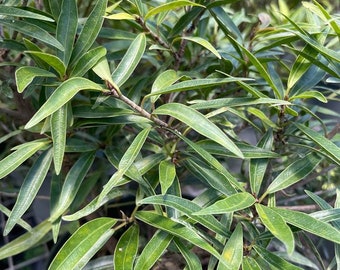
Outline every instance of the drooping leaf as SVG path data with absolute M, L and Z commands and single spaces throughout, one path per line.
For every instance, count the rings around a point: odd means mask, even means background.
M 243 159 L 243 154 L 234 143 L 230 140 L 226 134 L 213 123 L 202 114 L 199 112 L 191 108 L 179 103 L 169 103 L 161 106 L 156 109 L 153 113 L 163 115 L 169 115 L 179 120 L 198 132 L 202 135 L 213 140 L 226 148 L 237 156 Z
M 168 160 L 163 160 L 159 165 L 159 179 L 161 187 L 162 193 L 163 194 L 165 194 L 168 189 L 172 184 L 174 180 L 176 175 L 176 171 L 175 164 Z
M 293 234 L 290 228 L 286 223 L 282 217 L 270 208 L 260 204 L 255 204 L 256 210 L 262 222 L 269 231 L 277 238 L 282 242 L 285 244 L 287 251 L 288 254 L 292 254 L 294 250 L 295 243 Z
M 211 230 L 226 237 L 230 236 L 229 235 L 221 223 L 216 220 L 210 213 L 205 215 L 194 215 L 193 213 L 200 211 L 202 208 L 195 203 L 186 199 L 170 194 L 164 195 L 157 195 L 145 198 L 137 203 L 140 204 L 158 204 L 166 206 L 171 207 L 182 213 L 183 213 L 189 217 L 193 220 Z
M 241 224 L 239 223 L 236 227 L 234 231 L 226 244 L 221 255 L 225 262 L 223 265 L 221 261 L 218 265 L 217 270 L 234 269 L 239 269 L 240 266 L 242 262 L 243 252 L 243 232 Z
M 47 150 L 40 155 L 31 168 L 27 174 L 21 187 L 15 204 L 7 221 L 3 234 L 6 235 L 10 232 L 15 225 L 30 206 L 35 198 L 46 176 L 50 166 L 52 159 L 52 150 Z
M 97 1 L 85 23 L 74 46 L 71 58 L 71 66 L 85 53 L 90 49 L 98 35 L 100 30 L 101 30 L 107 4 L 107 0 L 97 0 Z
M 294 184 L 308 175 L 309 175 L 320 162 L 322 159 L 313 153 L 308 153 L 304 158 L 296 160 L 280 173 L 273 181 L 268 187 L 266 191 L 267 194 L 273 193 L 286 188 Z
M 55 171 L 57 175 L 60 173 L 62 166 L 65 150 L 66 143 L 67 121 L 67 107 L 68 106 L 64 105 L 51 115 L 50 122 L 52 139 L 53 143 L 53 159 L 54 163 Z
M 61 43 L 57 40 L 45 30 L 34 24 L 27 21 L 15 20 L 4 19 L 0 19 L 0 25 L 3 25 L 21 33 L 41 41 L 46 44 L 62 51 L 64 49 Z
M 25 18 L 31 18 L 33 19 L 47 21 L 51 22 L 55 21 L 53 19 L 49 17 L 38 13 L 12 6 L 0 5 L 0 15 L 10 16 L 14 17 Z
M 73 201 L 82 182 L 91 166 L 93 162 L 95 157 L 95 153 L 91 152 L 87 152 L 82 154 L 72 167 L 68 173 L 65 180 L 60 193 L 57 205 L 55 207 L 50 218 L 51 221 L 54 221 L 60 217 L 66 211 Z
M 202 269 L 202 265 L 197 255 L 189 250 L 189 249 L 179 238 L 175 237 L 174 240 L 174 242 L 179 250 L 181 254 L 184 258 L 185 259 L 187 264 L 187 268 L 190 270 L 200 270 Z
M 56 111 L 70 100 L 81 90 L 93 90 L 102 91 L 102 88 L 97 84 L 87 79 L 79 77 L 74 77 L 62 83 L 52 94 L 47 100 L 40 108 L 25 126 L 25 129 L 28 129 L 39 123 L 42 120 Z
M 294 123 L 294 125 L 310 139 L 316 143 L 319 147 L 323 149 L 322 154 L 327 154 L 325 155 L 337 164 L 340 165 L 340 148 L 335 144 L 331 141 L 323 136 L 319 133 L 303 125 L 298 123 Z
M 144 18 L 146 20 L 153 16 L 158 14 L 162 12 L 166 12 L 172 10 L 173 10 L 186 6 L 196 6 L 205 7 L 197 3 L 191 1 L 181 0 L 177 0 L 177 1 L 166 3 L 158 6 L 148 11 Z
M 281 208 L 271 208 L 276 212 L 288 223 L 293 225 L 301 229 L 316 235 L 322 238 L 332 241 L 332 242 L 340 244 L 340 235 L 339 230 L 333 227 L 327 223 L 319 220 L 305 213 L 300 212 Z
M 165 231 L 159 230 L 158 230 L 146 245 L 137 260 L 134 269 L 150 269 L 164 252 L 172 240 L 174 236 L 170 234 Z
M 46 146 L 50 143 L 50 142 L 51 141 L 43 139 L 45 140 L 38 140 L 27 143 L 22 144 L 18 146 L 17 147 L 15 151 L 0 161 L 0 179 L 3 178 L 12 172 L 18 167 L 25 161 L 35 153 Z
M 74 43 L 77 30 L 78 23 L 78 19 L 77 0 L 67 0 L 69 1 L 63 0 L 60 9 L 60 14 L 57 22 L 56 37 L 59 42 L 63 45 L 64 49 L 63 51 L 58 50 L 57 55 L 62 61 L 67 68 L 72 52 Z
M 254 249 L 259 256 L 270 265 L 276 268 L 276 269 L 299 270 L 303 270 L 303 269 L 290 263 L 287 261 L 276 255 L 271 252 L 268 251 L 264 248 L 260 246 L 256 245 L 254 245 Z
M 106 218 L 102 217 L 90 221 L 86 223 L 77 230 L 66 242 L 61 248 L 49 266 L 48 270 L 67 269 L 80 269 L 86 265 L 86 264 L 95 254 L 108 240 L 113 234 L 115 230 L 109 229 L 118 221 L 111 218 Z
M 305 91 L 299 94 L 295 95 L 291 97 L 290 96 L 290 100 L 299 99 L 305 99 L 314 98 L 324 103 L 327 103 L 328 101 L 326 97 L 320 92 L 319 91 L 315 91 L 311 90 L 312 91 Z
M 29 84 L 37 77 L 55 77 L 57 76 L 53 73 L 48 71 L 37 67 L 25 66 L 16 70 L 15 74 L 15 78 L 18 92 L 22 93 Z
M 122 85 L 128 80 L 138 64 L 144 53 L 146 45 L 146 38 L 144 33 L 140 33 L 134 40 L 129 47 L 123 58 L 120 62 L 116 69 L 113 71 L 112 75 L 112 79 L 117 86 L 119 87 Z
M 138 211 L 135 216 L 138 219 L 150 225 L 165 231 L 171 234 L 184 239 L 205 250 L 217 258 L 220 257 L 219 253 L 207 242 L 200 236 L 196 230 L 190 227 L 187 227 L 180 223 L 174 220 L 155 213 L 150 211 Z
M 45 220 L 28 232 L 18 237 L 12 241 L 5 245 L 0 248 L 0 260 L 16 255 L 24 251 L 29 249 L 37 244 L 51 229 L 51 224 L 49 221 Z
M 233 212 L 247 208 L 253 205 L 256 201 L 254 197 L 250 194 L 246 192 L 242 192 L 240 193 L 234 194 L 224 199 L 218 201 L 210 206 L 207 207 L 197 212 L 193 213 L 195 215 L 218 214 L 221 214 L 229 212 Z
M 202 46 L 208 50 L 212 53 L 219 59 L 221 59 L 221 56 L 211 43 L 205 39 L 198 37 L 192 37 L 185 36 L 178 38 L 179 39 L 183 39 L 191 41 L 196 43 Z M 177 39 L 176 37 L 173 42 L 175 42 Z
M 129 270 L 135 269 L 133 268 L 134 260 L 135 260 L 139 245 L 139 229 L 138 225 L 134 224 L 130 227 L 129 227 L 119 239 L 114 252 L 114 260 L 113 258 L 114 265 L 114 269 Z

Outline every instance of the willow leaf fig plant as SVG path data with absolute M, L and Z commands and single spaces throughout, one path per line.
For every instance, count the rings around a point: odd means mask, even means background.
M 259 1 L 222 1 L 200 0 L 187 1 L 157 0 L 150 1 L 72 0 L 17 1 L 0 1 L 0 186 L 0 210 L 1 226 L 0 269 L 20 264 L 26 259 L 43 255 L 45 269 L 167 269 L 269 269 L 339 269 L 340 265 L 340 147 L 338 106 L 331 106 L 339 101 L 340 65 L 340 18 L 332 1 Z M 28 218 L 28 214 L 34 207 L 40 209 L 48 201 L 49 208 L 43 219 Z M 40 196 L 41 189 L 49 189 L 46 196 Z

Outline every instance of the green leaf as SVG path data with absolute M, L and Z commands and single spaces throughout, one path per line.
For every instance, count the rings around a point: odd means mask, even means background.
M 58 51 L 57 56 L 61 59 L 65 66 L 67 66 L 69 62 L 72 53 L 73 47 L 75 40 L 78 24 L 78 19 L 77 0 L 63 0 L 60 9 L 60 14 L 57 22 L 56 37 L 59 42 L 63 45 L 64 49 L 63 51 Z
M 15 204 L 8 219 L 4 230 L 3 235 L 7 235 L 12 229 L 26 211 L 30 206 L 35 198 L 46 176 L 51 164 L 52 158 L 52 150 L 48 150 L 43 153 L 38 158 L 28 172 L 22 184 Z
M 264 248 L 260 246 L 256 245 L 253 246 L 253 247 L 257 254 L 265 261 L 276 269 L 295 270 L 303 270 L 303 269 L 292 264 L 278 256 L 268 251 Z
M 195 2 L 194 2 L 182 0 L 177 0 L 177 1 L 166 3 L 158 6 L 148 11 L 144 18 L 146 20 L 153 16 L 162 12 L 166 12 L 172 10 L 173 10 L 186 6 L 196 6 L 205 7 Z
M 265 193 L 268 194 L 276 192 L 286 188 L 294 184 L 305 177 L 311 173 L 320 162 L 322 160 L 318 156 L 313 153 L 309 153 L 304 157 L 295 161 L 291 164 L 278 175 L 268 187 Z
M 45 30 L 32 23 L 25 21 L 18 20 L 14 20 L 0 19 L 0 25 L 3 25 L 21 33 L 36 39 L 38 40 L 62 51 L 64 49 L 61 43 L 57 40 Z
M 65 180 L 61 190 L 58 202 L 54 209 L 50 218 L 51 221 L 54 221 L 62 215 L 66 211 L 73 201 L 76 196 L 77 192 L 79 189 L 81 184 L 92 164 L 94 160 L 95 156 L 95 152 L 87 152 L 82 154 L 72 167 L 68 173 Z
M 26 10 L 16 7 L 12 6 L 0 5 L 0 15 L 5 15 L 14 17 L 25 18 L 30 18 L 38 20 L 49 21 L 49 22 L 53 22 L 55 21 L 51 18 L 34 12 Z
M 332 242 L 340 244 L 340 231 L 327 223 L 314 218 L 307 214 L 301 212 L 289 210 L 281 208 L 271 208 L 275 211 L 281 216 L 283 217 L 286 222 L 299 228 L 305 231 L 309 232 L 318 236 L 325 239 L 332 241 Z
M 36 56 L 42 60 L 58 72 L 60 78 L 63 78 L 64 74 L 65 76 L 66 68 L 63 62 L 57 57 L 51 54 L 46 53 L 37 51 L 26 51 L 25 53 Z
M 306 91 L 297 95 L 291 96 L 289 99 L 290 101 L 296 99 L 305 99 L 314 98 L 324 103 L 327 103 L 328 101 L 326 97 L 320 92 L 319 91 L 315 91 L 311 90 L 312 91 Z
M 270 208 L 262 205 L 260 204 L 255 204 L 256 210 L 262 222 L 268 230 L 286 246 L 287 252 L 288 254 L 292 254 L 294 250 L 295 245 L 294 238 L 293 234 L 290 228 L 281 216 Z
M 217 233 L 226 237 L 229 237 L 229 235 L 221 223 L 214 218 L 210 213 L 207 215 L 194 215 L 193 213 L 200 211 L 202 208 L 195 203 L 189 200 L 170 194 L 164 195 L 158 195 L 147 197 L 137 203 L 140 204 L 150 204 L 152 205 L 157 204 L 166 206 L 171 207 L 186 215 L 196 222 Z
M 31 231 L 32 229 L 32 228 L 27 222 L 20 218 L 19 218 L 17 222 L 16 223 L 21 226 L 21 227 L 27 231 Z M 11 211 L 7 208 L 4 205 L 0 204 L 0 212 L 8 217 L 11 215 Z
M 247 110 L 249 113 L 255 116 L 261 120 L 262 124 L 266 127 L 268 126 L 268 127 L 276 129 L 278 128 L 276 124 L 262 111 L 261 110 L 254 107 L 248 107 Z
M 97 47 L 90 50 L 81 56 L 79 60 L 78 60 L 73 68 L 70 73 L 70 77 L 79 77 L 83 76 L 83 75 L 97 64 L 106 54 L 106 49 L 103 47 Z
M 51 142 L 48 140 L 37 140 L 31 142 L 22 144 L 18 146 L 17 145 L 16 151 L 7 156 L 3 159 L 0 162 L 0 179 L 3 178 L 12 172 L 31 156 L 39 150 L 43 148 Z
M 219 263 L 217 269 L 217 270 L 234 269 L 239 269 L 242 262 L 243 252 L 243 236 L 242 225 L 239 223 L 236 227 L 234 231 L 226 244 L 221 255 L 221 256 L 224 260 L 225 264 Z
M 172 240 L 174 236 L 164 231 L 161 230 L 157 231 L 146 245 L 137 260 L 134 269 L 151 269 L 152 267 L 159 258 L 164 252 Z
M 130 14 L 125 12 L 121 12 L 119 13 L 112 14 L 110 15 L 104 16 L 104 18 L 112 20 L 135 20 L 136 18 L 136 16 Z
M 74 47 L 71 58 L 71 66 L 73 66 L 73 63 L 77 61 L 82 55 L 88 51 L 95 41 L 100 31 L 101 30 L 107 4 L 107 0 L 97 0 L 96 4 L 93 8 L 83 27 L 75 44 Z
M 169 160 L 163 160 L 159 165 L 159 179 L 161 187 L 162 194 L 165 194 L 168 189 L 172 184 L 175 178 L 176 174 L 176 168 L 174 163 L 173 163 Z
M 62 166 L 65 150 L 66 143 L 67 121 L 67 105 L 64 105 L 51 115 L 50 121 L 51 133 L 53 144 L 53 158 L 55 171 L 57 175 L 60 173 Z
M 101 79 L 110 83 L 115 89 L 119 90 L 118 84 L 117 86 L 115 83 L 116 82 L 113 82 L 109 65 L 108 61 L 106 57 L 102 57 L 95 65 L 92 69 Z M 105 97 L 106 100 L 109 97 Z
M 137 135 L 134 140 L 124 154 L 120 161 L 118 165 L 118 169 L 110 179 L 105 185 L 99 196 L 98 201 L 99 204 L 103 199 L 112 189 L 129 169 L 138 155 L 150 131 L 150 128 L 146 128 Z
M 42 120 L 56 111 L 60 108 L 70 100 L 81 90 L 93 90 L 102 91 L 102 88 L 97 84 L 87 79 L 79 77 L 74 77 L 62 83 L 52 94 L 48 99 L 40 108 L 25 126 L 25 129 L 28 129 L 39 123 Z
M 172 70 L 167 70 L 158 75 L 153 84 L 151 89 L 151 93 L 156 92 L 157 92 L 161 89 L 165 88 L 171 85 L 180 79 L 176 71 L 171 69 Z M 155 96 L 151 96 L 150 100 L 154 104 L 159 97 L 159 95 Z
M 217 79 L 212 79 L 208 78 L 204 79 L 200 79 L 188 80 L 171 85 L 153 92 L 145 96 L 148 97 L 156 95 L 167 94 L 177 92 L 181 92 L 191 90 L 200 90 L 206 88 L 224 85 L 224 84 L 232 82 L 235 82 L 243 80 L 253 80 L 251 79 L 245 78 L 229 77 L 231 78 Z
M 328 139 L 324 137 L 317 132 L 303 125 L 298 123 L 294 123 L 294 125 L 310 139 L 316 143 L 319 147 L 323 149 L 324 154 L 334 162 L 339 165 L 340 165 L 340 149 L 338 146 Z
M 198 132 L 202 135 L 220 144 L 240 158 L 243 158 L 243 154 L 238 148 L 227 136 L 227 135 L 212 122 L 199 112 L 191 108 L 179 103 L 169 103 L 161 106 L 156 109 L 153 113 L 163 115 L 169 115 L 179 120 Z
M 202 269 L 202 265 L 197 255 L 189 250 L 189 249 L 179 238 L 175 237 L 174 240 L 174 242 L 176 246 L 179 250 L 181 254 L 184 258 L 185 259 L 187 264 L 187 268 L 190 270 L 200 270 Z
M 134 224 L 132 226 L 128 228 L 120 238 L 116 246 L 114 253 L 114 269 L 126 270 L 130 270 L 134 269 L 133 266 L 134 260 L 135 260 L 139 245 L 139 229 L 138 225 Z
M 220 214 L 237 211 L 248 208 L 254 204 L 256 200 L 255 199 L 252 195 L 246 192 L 242 192 L 240 193 L 234 194 L 224 199 L 220 200 L 209 206 L 197 212 L 193 213 L 194 215 L 215 214 Z
M 220 257 L 219 253 L 207 242 L 202 238 L 194 228 L 185 226 L 182 224 L 174 220 L 155 213 L 150 211 L 138 211 L 135 216 L 138 219 L 152 226 L 165 231 L 171 234 L 184 239 L 199 247 L 208 252 L 217 258 Z
M 244 258 L 243 256 L 242 265 L 242 270 L 261 270 L 261 268 L 256 261 L 256 260 L 251 257 L 247 256 L 245 256 Z
M 130 77 L 138 64 L 140 61 L 144 53 L 146 45 L 146 38 L 144 33 L 140 33 L 134 40 L 129 47 L 123 58 L 120 62 L 119 64 L 112 74 L 112 78 L 115 83 L 119 87 L 125 83 Z
M 260 189 L 268 164 L 269 160 L 267 159 L 263 159 L 259 158 L 261 159 L 251 159 L 249 163 L 249 179 L 251 190 L 256 196 L 259 193 Z M 257 146 L 262 149 L 270 150 L 272 148 L 273 140 L 274 140 L 273 133 L 271 129 L 268 129 L 268 130 L 261 139 L 258 143 Z
M 111 218 L 103 218 L 105 217 L 92 220 L 88 222 L 79 228 L 66 242 L 61 248 L 51 263 L 48 269 L 50 270 L 65 269 L 80 269 L 86 265 L 86 264 L 101 247 L 107 242 L 109 238 L 113 235 L 114 231 L 110 229 L 117 221 Z
M 173 132 L 184 141 L 201 157 L 210 165 L 222 174 L 227 180 L 232 185 L 236 187 L 241 190 L 245 190 L 244 189 L 237 181 L 225 168 L 220 162 L 207 151 L 198 144 L 188 139 L 177 132 Z
M 22 93 L 29 84 L 37 77 L 55 77 L 57 76 L 53 73 L 37 67 L 25 66 L 16 70 L 15 74 L 15 78 L 18 92 Z
M 37 244 L 51 229 L 51 223 L 46 220 L 41 222 L 41 223 L 31 230 L 20 236 L 14 240 L 5 245 L 0 248 L 0 260 L 10 257 L 23 252 L 24 251 L 29 249 Z
M 188 40 L 196 43 L 200 45 L 208 50 L 212 53 L 219 59 L 221 59 L 221 55 L 218 52 L 212 45 L 209 41 L 200 37 L 193 37 L 181 36 L 183 37 L 176 38 L 172 41 L 175 42 L 181 39 Z

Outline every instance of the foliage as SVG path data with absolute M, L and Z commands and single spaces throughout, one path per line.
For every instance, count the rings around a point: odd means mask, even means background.
M 322 103 L 339 102 L 338 95 L 340 58 L 339 49 L 340 32 L 339 19 L 328 2 L 296 2 L 272 1 L 261 10 L 254 1 L 170 1 L 64 1 L 46 0 L 42 2 L 9 0 L 0 3 L 1 49 L 1 151 L 0 170 L 2 202 L 10 192 L 18 192 L 14 206 L 1 205 L 1 212 L 8 217 L 2 234 L 9 235 L 20 225 L 26 232 L 0 248 L 0 260 L 26 253 L 38 246 L 47 243 L 55 248 L 50 254 L 49 269 L 113 269 L 149 269 L 165 260 L 167 254 L 181 255 L 181 269 L 202 269 L 206 257 L 205 269 L 333 269 L 340 265 L 339 180 L 340 154 L 337 115 Z M 33 228 L 23 218 L 44 182 L 50 183 L 50 216 Z M 318 245 L 327 241 L 334 243 L 335 258 L 328 262 Z

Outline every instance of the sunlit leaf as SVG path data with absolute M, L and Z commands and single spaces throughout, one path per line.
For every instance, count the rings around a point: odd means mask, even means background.
M 42 14 L 19 8 L 19 7 L 10 6 L 4 5 L 0 5 L 0 15 L 10 16 L 14 17 L 25 18 L 31 18 L 33 19 L 47 21 L 52 22 L 55 21 L 51 18 L 47 16 L 42 15 Z
M 48 99 L 40 108 L 25 126 L 25 129 L 28 129 L 39 123 L 42 120 L 56 111 L 60 108 L 70 100 L 81 90 L 93 90 L 102 91 L 101 86 L 87 79 L 79 77 L 74 77 L 62 83 L 52 94 Z
M 176 175 L 176 171 L 175 164 L 168 160 L 163 160 L 159 165 L 159 179 L 161 187 L 162 193 L 163 194 L 165 194 L 168 189 L 172 184 L 174 180 Z
M 213 123 L 202 114 L 199 112 L 191 108 L 179 103 L 169 103 L 161 106 L 156 109 L 153 113 L 163 115 L 169 115 L 176 118 L 201 134 L 206 137 L 211 139 L 215 141 L 239 157 L 243 159 L 243 154 L 234 143 L 229 139 L 227 135 Z
M 105 217 L 92 220 L 86 223 L 77 230 L 66 242 L 61 248 L 49 266 L 48 270 L 65 269 L 73 269 L 77 268 L 80 269 L 86 265 L 86 264 L 101 247 L 107 242 L 109 238 L 113 235 L 114 231 L 110 229 L 117 221 L 111 218 L 103 218 Z

